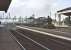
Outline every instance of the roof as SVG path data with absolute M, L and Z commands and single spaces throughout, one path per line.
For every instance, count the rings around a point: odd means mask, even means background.
M 67 16 L 71 16 L 71 7 L 66 8 L 58 11 L 56 12 L 59 13 L 66 15 Z M 65 12 L 65 11 L 69 11 L 70 12 Z M 63 13 L 61 13 L 61 12 L 62 12 Z
M 68 13 L 61 13 L 67 16 L 71 16 L 71 12 L 66 12 Z
M 70 7 L 63 9 L 56 12 L 61 12 L 69 10 L 71 10 L 71 7 Z
M 7 12 L 8 9 L 11 2 L 11 0 L 0 0 L 0 11 L 4 11 Z

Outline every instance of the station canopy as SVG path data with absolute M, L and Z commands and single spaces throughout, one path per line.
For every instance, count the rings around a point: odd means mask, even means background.
M 8 9 L 11 2 L 11 0 L 0 0 L 0 11 L 4 11 L 7 12 Z
M 66 8 L 58 11 L 56 12 L 59 13 L 63 14 L 67 16 L 71 16 L 71 7 Z

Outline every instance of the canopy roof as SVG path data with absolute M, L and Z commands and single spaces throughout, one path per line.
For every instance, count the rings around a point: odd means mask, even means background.
M 4 11 L 7 12 L 8 9 L 11 2 L 11 0 L 0 0 L 0 11 Z
M 67 16 L 71 16 L 71 12 L 66 12 L 68 13 L 61 13 Z
M 71 7 L 70 7 L 57 11 L 57 13 L 64 12 L 60 14 L 63 14 L 67 16 L 71 16 Z M 70 12 L 65 12 L 65 11 L 69 11 Z

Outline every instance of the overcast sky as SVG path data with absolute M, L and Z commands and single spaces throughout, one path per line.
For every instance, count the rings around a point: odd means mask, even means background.
M 71 0 L 13 0 L 9 8 L 8 13 L 10 12 L 11 16 L 24 16 L 22 17 L 26 16 L 30 16 L 34 13 L 36 17 L 41 16 L 48 16 L 51 10 L 52 15 L 58 10 L 69 7 L 71 6 Z

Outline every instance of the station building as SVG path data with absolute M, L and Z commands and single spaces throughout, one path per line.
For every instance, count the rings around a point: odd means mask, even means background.
M 55 16 L 58 17 L 59 19 L 59 23 L 57 24 L 61 25 L 61 22 L 60 24 L 61 20 L 63 14 L 64 15 L 68 17 L 69 17 L 69 22 L 71 19 L 70 20 L 71 14 L 71 7 L 66 8 L 61 10 L 58 10 Z M 56 15 L 57 15 L 58 16 L 56 16 Z

